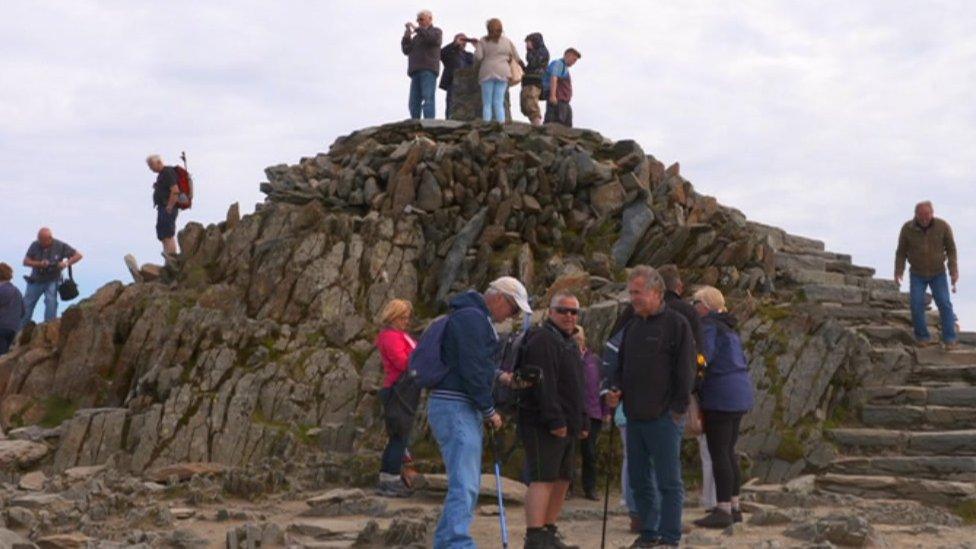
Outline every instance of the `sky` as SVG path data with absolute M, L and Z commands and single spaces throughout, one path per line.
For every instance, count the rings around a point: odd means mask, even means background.
M 552 53 L 574 45 L 584 56 L 574 67 L 574 122 L 613 139 L 634 139 L 666 165 L 676 161 L 697 189 L 745 212 L 749 218 L 816 239 L 891 278 L 898 230 L 919 200 L 933 199 L 937 214 L 954 226 L 962 276 L 954 301 L 963 329 L 976 330 L 976 187 L 976 3 L 879 1 L 701 2 L 617 1 L 611 2 L 431 1 L 424 4 L 361 0 L 354 2 L 6 1 L 0 30 L 0 259 L 16 266 L 19 282 L 23 255 L 42 224 L 86 255 L 74 272 L 84 296 L 112 279 L 129 279 L 121 258 L 131 252 L 142 262 L 160 262 L 150 195 L 154 176 L 143 163 L 149 153 L 159 153 L 171 164 L 185 150 L 196 184 L 195 206 L 178 221 L 218 222 L 234 201 L 247 213 L 264 198 L 258 191 L 264 168 L 326 150 L 335 138 L 360 128 L 407 118 L 408 77 L 399 44 L 404 25 L 422 8 L 430 9 L 445 34 L 481 35 L 487 18 L 500 17 L 519 48 L 526 33 L 542 32 Z M 438 116 L 443 116 L 443 92 L 438 92 Z

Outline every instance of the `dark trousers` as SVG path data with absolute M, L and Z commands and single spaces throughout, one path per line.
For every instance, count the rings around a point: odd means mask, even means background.
M 407 448 L 408 442 L 408 435 L 405 433 L 393 433 L 388 425 L 387 429 L 388 441 L 381 457 L 381 472 L 396 475 L 401 475 L 403 458 Z M 379 395 L 385 407 L 391 392 L 389 388 L 380 389 Z
M 598 463 L 596 444 L 599 433 L 602 427 L 602 420 L 591 419 L 589 433 L 587 438 L 581 441 L 580 447 L 581 451 L 582 471 L 582 484 L 584 492 L 588 494 L 596 490 Z
M 740 425 L 744 412 L 731 412 L 709 411 L 705 410 L 704 415 L 704 428 L 715 481 L 717 502 L 722 503 L 730 502 L 732 497 L 739 495 L 741 480 L 741 473 L 735 447 L 738 438 Z
M 446 99 L 445 106 L 446 104 L 445 115 L 445 119 L 451 119 L 451 114 L 453 103 L 452 89 L 446 89 Z
M 626 439 L 628 474 L 642 528 L 641 539 L 647 541 L 659 538 L 669 544 L 679 544 L 682 533 L 682 511 L 684 491 L 681 473 L 680 450 L 685 420 L 673 421 L 670 411 L 665 411 L 660 418 L 645 421 L 628 418 Z
M 4 328 L 0 328 L 0 355 L 7 353 L 16 336 L 16 331 Z
M 573 114 L 572 109 L 569 103 L 564 101 L 559 101 L 554 105 L 547 101 L 546 104 L 546 110 L 544 119 L 544 123 L 557 123 L 569 127 L 573 127 Z

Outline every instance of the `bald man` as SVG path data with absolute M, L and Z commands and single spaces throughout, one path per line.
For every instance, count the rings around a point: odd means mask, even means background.
M 39 299 L 43 294 L 45 301 L 44 322 L 50 321 L 57 317 L 58 299 L 57 288 L 62 276 L 62 271 L 82 259 L 82 255 L 71 246 L 54 238 L 51 229 L 44 227 L 39 230 L 36 241 L 31 244 L 26 254 L 23 265 L 32 269 L 31 274 L 26 277 L 27 283 L 24 300 L 25 312 L 21 324 L 22 328 L 33 316 L 34 310 Z

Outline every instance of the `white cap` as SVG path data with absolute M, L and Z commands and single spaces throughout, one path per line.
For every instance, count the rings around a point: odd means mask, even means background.
M 532 309 L 529 304 L 527 291 L 523 284 L 514 277 L 506 276 L 497 279 L 489 284 L 488 289 L 497 291 L 511 298 L 522 312 L 532 314 Z

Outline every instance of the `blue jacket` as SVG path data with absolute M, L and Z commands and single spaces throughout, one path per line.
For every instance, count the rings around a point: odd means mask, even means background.
M 490 319 L 489 311 L 482 295 L 474 291 L 468 291 L 453 298 L 450 302 L 451 313 L 444 335 L 442 354 L 449 371 L 445 377 L 431 392 L 431 397 L 470 402 L 487 418 L 495 412 L 491 388 L 495 377 L 495 358 L 498 342 L 498 336 Z
M 754 387 L 748 372 L 748 362 L 744 354 L 740 337 L 735 329 L 737 324 L 735 317 L 728 313 L 720 313 L 712 312 L 702 319 L 703 352 L 708 364 L 699 391 L 702 409 L 707 411 L 742 412 L 750 410 L 754 403 Z

